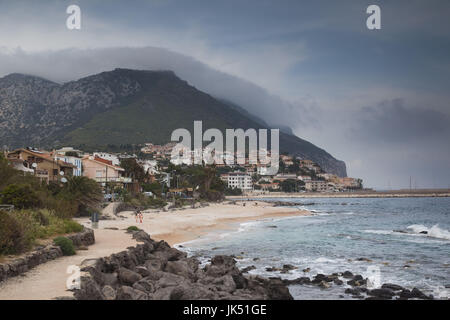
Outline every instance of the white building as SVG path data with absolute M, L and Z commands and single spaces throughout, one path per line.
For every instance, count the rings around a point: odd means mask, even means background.
M 68 156 L 56 154 L 55 157 L 56 160 L 59 160 L 73 165 L 77 168 L 73 168 L 73 176 L 82 176 L 82 159 L 77 157 L 72 156 Z
M 82 176 L 82 161 L 81 157 L 83 152 L 80 150 L 75 149 L 72 147 L 64 147 L 55 151 L 54 156 L 55 160 L 59 160 L 74 165 L 76 168 L 73 169 L 73 176 Z M 68 156 L 66 155 L 68 152 L 78 154 L 79 157 L 73 156 Z
M 243 172 L 231 172 L 223 175 L 222 174 L 221 179 L 227 183 L 228 188 L 238 188 L 244 191 L 245 190 L 252 190 L 253 188 L 252 178 L 251 175 Z
M 309 191 L 326 192 L 328 189 L 328 184 L 326 181 L 322 181 L 319 180 L 315 181 L 309 181 L 305 182 L 305 188 L 308 192 Z

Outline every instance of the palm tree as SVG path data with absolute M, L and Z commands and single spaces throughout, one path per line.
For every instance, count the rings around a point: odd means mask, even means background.
M 97 182 L 93 180 L 83 176 L 72 176 L 67 178 L 67 181 L 64 185 L 62 192 L 69 198 L 77 202 L 80 209 L 84 207 L 84 208 L 88 208 L 97 209 L 102 199 L 102 194 L 101 189 Z

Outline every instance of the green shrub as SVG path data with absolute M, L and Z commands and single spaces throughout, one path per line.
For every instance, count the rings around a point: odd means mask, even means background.
M 74 255 L 76 254 L 74 246 L 72 240 L 66 237 L 58 237 L 53 240 L 55 245 L 59 246 L 61 248 L 63 255 L 68 256 Z
M 30 208 L 34 208 L 40 206 L 41 202 L 36 193 L 31 187 L 30 185 L 24 184 L 11 184 L 4 188 L 0 194 L 0 199 L 1 203 L 6 204 L 14 205 L 18 209 Z
M 63 220 L 64 232 L 64 233 L 68 233 L 81 232 L 84 228 L 82 225 L 73 220 Z
M 22 225 L 18 221 L 11 213 L 0 211 L 0 255 L 7 254 L 17 254 L 22 252 L 29 247 L 30 243 L 25 231 Z
M 130 226 L 127 228 L 127 232 L 141 231 L 140 230 L 138 227 L 134 226 Z

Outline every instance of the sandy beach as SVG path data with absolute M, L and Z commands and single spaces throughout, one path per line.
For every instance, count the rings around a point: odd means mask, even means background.
M 285 208 L 275 207 L 268 203 L 251 201 L 245 201 L 234 204 L 213 204 L 200 208 L 169 211 L 167 212 L 152 210 L 144 211 L 143 223 L 136 223 L 134 213 L 130 211 L 120 212 L 117 217 L 107 210 L 105 211 L 111 220 L 101 220 L 95 232 L 96 243 L 87 250 L 79 250 L 75 256 L 63 257 L 38 266 L 21 276 L 9 279 L 4 282 L 0 283 L 0 300 L 50 299 L 62 296 L 72 296 L 71 292 L 66 290 L 67 267 L 71 265 L 80 265 L 83 260 L 102 257 L 124 250 L 128 247 L 136 244 L 129 234 L 125 232 L 126 228 L 134 225 L 146 231 L 156 240 L 165 240 L 171 245 L 196 239 L 210 232 L 218 230 L 230 230 L 237 227 L 239 223 L 250 221 L 299 215 L 310 215 L 308 211 L 291 208 Z M 91 228 L 91 222 L 86 218 L 76 220 L 86 226 Z
M 219 230 L 229 230 L 236 227 L 236 224 L 242 222 L 296 215 L 306 215 L 310 214 L 308 211 L 291 208 L 287 208 L 275 207 L 269 203 L 258 201 L 244 201 L 233 204 L 211 204 L 208 206 L 194 209 L 190 208 L 165 212 L 152 210 L 144 211 L 144 218 L 143 223 L 137 223 L 133 212 L 129 211 L 122 212 L 112 220 L 106 220 L 100 221 L 100 228 L 114 228 L 125 229 L 130 226 L 135 225 L 147 232 L 155 239 L 160 240 L 165 240 L 171 245 L 196 239 L 212 231 Z M 86 219 L 79 220 L 79 222 L 89 227 L 91 222 Z

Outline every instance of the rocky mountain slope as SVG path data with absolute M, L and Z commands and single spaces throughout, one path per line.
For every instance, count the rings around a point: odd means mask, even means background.
M 210 128 L 217 128 L 223 130 L 227 128 L 267 128 L 267 124 L 258 118 L 245 112 L 243 108 L 215 98 L 193 87 L 170 71 L 141 71 L 125 69 L 115 69 L 61 85 L 41 78 L 19 74 L 12 74 L 0 79 L 0 145 L 12 148 L 25 146 L 48 147 L 67 145 L 99 148 L 111 145 L 136 144 L 150 142 L 159 144 L 169 142 L 172 131 L 178 128 L 193 130 L 193 120 L 203 120 L 203 130 Z M 280 134 L 280 150 L 317 162 L 325 171 L 342 176 L 346 175 L 345 163 L 336 159 L 324 150 L 291 134 L 285 129 Z

